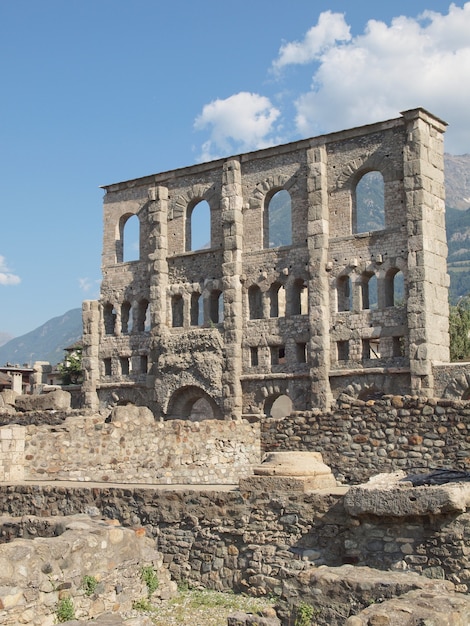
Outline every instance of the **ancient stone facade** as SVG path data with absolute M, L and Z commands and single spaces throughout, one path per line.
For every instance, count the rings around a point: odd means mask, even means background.
M 388 121 L 107 186 L 104 201 L 103 280 L 100 301 L 83 303 L 84 335 L 85 396 L 88 407 L 129 402 L 150 406 L 157 417 L 238 419 L 247 414 L 284 414 L 316 408 L 327 409 L 346 387 L 354 386 L 361 398 L 380 392 L 434 396 L 433 364 L 448 362 L 449 356 L 443 156 L 444 123 L 423 109 L 414 109 Z M 372 171 L 383 185 L 383 215 L 373 228 L 359 212 L 356 189 Z M 207 247 L 195 250 L 198 210 L 205 201 L 211 213 Z M 125 260 L 127 223 L 137 219 L 140 231 L 138 260 Z M 290 218 L 283 223 L 281 239 L 274 241 L 276 205 L 281 199 Z M 403 292 L 398 292 L 399 279 L 403 279 Z

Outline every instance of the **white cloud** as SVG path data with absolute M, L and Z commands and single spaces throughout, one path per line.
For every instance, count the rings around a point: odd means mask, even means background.
M 208 160 L 237 151 L 248 151 L 262 148 L 273 142 L 267 138 L 275 129 L 274 124 L 280 115 L 280 111 L 272 105 L 268 98 L 255 93 L 241 92 L 224 99 L 217 99 L 204 106 L 201 114 L 196 119 L 193 127 L 197 130 L 203 130 L 210 129 L 210 139 L 203 144 L 201 159 Z
M 276 70 L 291 64 L 304 64 L 316 59 L 323 53 L 338 41 L 349 41 L 351 38 L 349 26 L 345 22 L 344 15 L 327 11 L 320 14 L 318 24 L 310 28 L 301 42 L 293 42 L 285 44 L 281 47 L 278 58 L 274 61 L 273 66 Z
M 397 116 L 403 110 L 423 106 L 449 123 L 445 149 L 455 153 L 470 152 L 470 119 L 468 103 L 470 99 L 470 1 L 461 7 L 451 4 L 447 15 L 427 11 L 416 18 L 396 17 L 390 25 L 374 20 L 369 21 L 363 34 L 341 43 L 322 47 L 317 57 L 310 90 L 300 95 L 296 101 L 298 131 L 303 136 L 337 130 Z M 278 65 L 288 49 L 288 44 L 281 48 Z M 296 63 L 306 63 L 299 51 Z M 323 21 L 321 15 L 317 29 Z M 335 14 L 329 14 L 330 22 Z M 343 17 L 336 13 L 338 20 Z
M 86 293 L 90 292 L 91 290 L 95 291 L 97 287 L 100 283 L 102 281 L 98 280 L 94 279 L 94 280 L 87 277 L 83 278 L 79 278 L 78 280 L 79 282 L 79 286 L 82 291 Z
M 4 256 L 0 255 L 0 284 L 5 286 L 10 285 L 15 285 L 20 283 L 21 281 L 20 277 L 12 273 L 7 266 Z

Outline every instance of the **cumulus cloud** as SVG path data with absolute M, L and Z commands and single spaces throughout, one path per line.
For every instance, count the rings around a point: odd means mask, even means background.
M 209 129 L 210 137 L 203 145 L 201 160 L 208 160 L 229 154 L 238 151 L 246 151 L 258 149 L 265 147 L 271 143 L 268 138 L 275 128 L 275 123 L 281 112 L 273 106 L 269 98 L 258 94 L 246 92 L 241 92 L 224 99 L 217 99 L 204 106 L 202 112 L 195 120 L 194 125 L 195 130 L 204 130 Z
M 302 41 L 287 43 L 281 46 L 278 58 L 273 63 L 273 67 L 278 70 L 290 64 L 306 64 L 316 59 L 337 42 L 348 41 L 351 39 L 350 29 L 345 20 L 343 14 L 332 13 L 331 11 L 327 11 L 320 14 L 318 24 L 310 28 Z
M 301 44 L 285 44 L 280 51 L 277 66 L 295 63 L 305 63 L 307 58 L 315 62 L 310 89 L 296 98 L 296 122 L 298 133 L 304 136 L 350 127 L 397 116 L 403 110 L 423 106 L 449 123 L 446 150 L 456 153 L 470 152 L 470 129 L 468 107 L 470 96 L 470 1 L 461 7 L 451 4 L 446 15 L 427 10 L 417 17 L 397 17 L 388 25 L 378 20 L 369 20 L 363 34 L 348 39 L 334 35 L 335 45 L 321 45 L 322 13 L 318 23 L 317 44 L 313 46 L 307 35 Z M 344 17 L 338 14 L 329 14 L 328 21 L 338 25 Z M 290 46 L 295 46 L 295 53 L 285 56 Z M 329 42 L 324 34 L 323 41 Z M 313 50 L 320 50 L 314 56 Z
M 8 286 L 9 285 L 15 285 L 20 283 L 21 281 L 20 277 L 11 272 L 8 267 L 5 260 L 4 256 L 0 255 L 0 285 Z

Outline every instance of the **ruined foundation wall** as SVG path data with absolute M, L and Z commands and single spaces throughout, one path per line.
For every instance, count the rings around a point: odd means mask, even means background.
M 259 425 L 219 421 L 189 422 L 176 420 L 169 422 L 155 422 L 152 418 L 145 423 L 142 419 L 114 420 L 108 424 L 100 414 L 87 417 L 72 417 L 55 426 L 14 426 L 0 428 L 0 443 L 3 451 L 0 455 L 0 476 L 4 481 L 27 480 L 68 480 L 129 483 L 172 484 L 237 484 L 240 477 L 250 474 L 252 465 L 260 463 Z
M 344 396 L 335 410 L 330 413 L 316 411 L 297 413 L 281 420 L 264 419 L 262 423 L 262 448 L 264 452 L 278 450 L 306 450 L 320 452 L 326 464 L 331 467 L 337 477 L 349 484 L 362 482 L 377 473 L 390 472 L 401 469 L 407 472 L 420 472 L 441 467 L 468 470 L 470 466 L 470 403 L 462 401 L 428 399 L 406 396 L 391 396 L 365 402 Z
M 244 590 L 250 587 L 261 593 L 280 594 L 282 589 L 289 586 L 300 571 L 323 565 L 337 566 L 347 563 L 372 566 L 384 570 L 392 569 L 422 573 L 435 578 L 446 578 L 459 585 L 462 592 L 470 582 L 470 562 L 467 547 L 470 517 L 468 513 L 414 516 L 409 518 L 377 517 L 352 517 L 345 511 L 342 494 L 310 493 L 241 493 L 237 491 L 178 491 L 137 488 L 68 488 L 55 485 L 45 486 L 0 486 L 0 504 L 3 511 L 13 515 L 35 514 L 39 516 L 74 514 L 97 507 L 102 515 L 120 520 L 124 525 L 143 525 L 156 541 L 156 547 L 174 578 L 211 588 Z

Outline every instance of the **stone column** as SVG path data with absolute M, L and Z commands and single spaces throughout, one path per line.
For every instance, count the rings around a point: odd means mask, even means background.
M 222 269 L 223 274 L 224 322 L 224 334 L 226 358 L 223 376 L 223 387 L 222 392 L 223 412 L 226 419 L 241 419 L 243 402 L 241 382 L 242 364 L 242 343 L 243 331 L 242 308 L 242 287 L 240 279 L 242 272 L 243 220 L 242 210 L 243 204 L 241 173 L 241 167 L 238 159 L 232 159 L 224 162 L 221 203 L 223 230 L 224 251 Z
M 85 407 L 94 410 L 98 410 L 99 406 L 99 401 L 97 391 L 100 375 L 99 351 L 100 339 L 100 307 L 98 301 L 84 301 L 82 305 L 83 337 L 82 365 L 84 376 L 82 387 Z
M 330 344 L 329 327 L 330 317 L 329 294 L 329 284 L 327 268 L 329 240 L 329 225 L 327 179 L 327 154 L 324 144 L 311 147 L 307 152 L 308 235 L 309 265 L 309 316 L 310 334 L 309 357 L 311 384 L 311 398 L 312 408 L 328 409 L 333 401 L 329 382 L 330 356 Z
M 149 299 L 151 326 L 150 332 L 151 336 L 149 360 L 151 364 L 147 378 L 147 386 L 149 390 L 149 406 L 157 415 L 162 409 L 157 406 L 156 387 L 158 383 L 158 373 L 157 368 L 160 338 L 167 330 L 167 320 L 168 250 L 167 224 L 168 220 L 168 188 L 160 186 L 149 189 L 149 197 L 148 218 L 150 225 L 150 239 L 149 246 L 150 252 L 148 257 L 150 281 Z
M 407 217 L 408 241 L 408 290 L 407 311 L 410 347 L 411 390 L 414 394 L 430 397 L 434 395 L 432 363 L 449 361 L 448 298 L 447 249 L 445 223 L 443 138 L 446 124 L 423 109 L 416 109 L 402 113 L 405 122 L 406 138 L 404 149 L 404 188 Z

